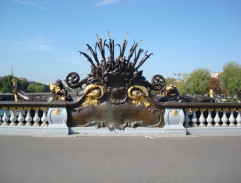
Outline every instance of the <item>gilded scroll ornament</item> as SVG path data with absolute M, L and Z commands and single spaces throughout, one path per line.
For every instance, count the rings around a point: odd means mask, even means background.
M 146 98 L 149 94 L 147 90 L 144 86 L 137 85 L 130 87 L 128 90 L 128 97 L 133 100 L 131 101 L 138 106 L 141 105 L 145 105 L 145 107 L 149 107 L 150 105 L 150 104 L 147 100 Z
M 85 100 L 82 105 L 85 107 L 86 107 L 92 104 L 92 105 L 97 106 L 97 105 L 99 101 L 104 95 L 105 91 L 104 93 L 104 87 L 100 85 L 95 85 L 91 84 L 87 86 L 86 87 L 84 93 L 85 97 L 86 96 Z

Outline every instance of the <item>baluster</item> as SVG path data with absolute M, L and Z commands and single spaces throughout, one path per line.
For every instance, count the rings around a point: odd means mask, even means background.
M 213 119 L 212 117 L 211 114 L 213 110 L 214 109 L 210 108 L 208 109 L 208 113 L 207 122 L 208 122 L 207 126 L 210 127 L 214 125 L 212 125 Z
M 17 109 L 19 110 L 19 114 L 18 119 L 17 117 L 19 124 L 18 122 L 18 126 L 23 126 L 24 124 L 23 123 L 24 119 L 23 112 L 23 107 L 18 107 Z
M 192 119 L 191 120 L 193 124 L 194 127 L 198 127 L 198 124 L 197 126 L 198 119 L 196 115 L 196 111 L 199 109 L 192 109 L 193 113 Z
M 216 108 L 216 114 L 214 119 L 215 125 L 214 126 L 216 127 L 221 126 L 220 123 L 221 120 L 219 116 L 219 111 L 221 111 L 221 109 L 220 108 Z
M 234 127 L 235 126 L 234 121 L 235 123 L 234 112 L 235 111 L 237 110 L 234 108 L 230 109 L 231 113 L 230 111 L 229 123 L 230 121 L 230 126 Z
M 2 124 L 2 117 L 0 115 L 0 127 Z M 0 109 L 1 109 L 1 108 L 0 107 Z
M 27 107 L 25 108 L 27 111 L 27 115 L 25 119 L 25 121 L 28 122 L 24 125 L 27 125 L 31 126 L 32 124 L 31 125 L 32 120 L 31 113 L 31 107 Z
M 224 123 L 221 125 L 225 127 L 228 126 L 227 121 L 228 123 L 227 113 L 228 109 L 223 109 L 223 115 L 221 119 L 222 122 Z
M 43 110 L 43 115 L 41 119 L 42 123 L 41 127 L 42 126 L 46 126 L 47 124 L 47 112 L 48 108 L 47 107 L 45 108 L 46 107 L 41 107 L 42 112 Z
M 237 119 L 236 117 L 237 125 L 237 126 L 241 126 L 241 109 L 239 109 L 238 112 Z
M 184 120 L 185 124 L 184 126 L 186 127 L 190 127 L 190 123 L 189 125 L 190 119 L 188 113 L 190 110 L 190 108 L 185 108 L 185 122 Z
M 198 126 L 202 127 L 206 125 L 204 124 L 205 122 L 204 111 L 206 111 L 206 109 L 205 108 L 201 108 L 201 110 L 200 108 L 201 114 L 199 118 L 200 125 Z
M 3 107 L 1 108 L 5 111 L 4 112 L 2 119 L 3 122 L 2 125 L 7 126 L 8 126 L 8 124 L 9 118 L 7 114 L 7 109 L 9 108 L 5 107 Z
M 33 119 L 34 123 L 33 125 L 35 126 L 39 126 L 39 124 L 40 118 L 38 113 L 39 109 L 39 107 L 35 107 L 33 108 L 35 111 L 35 115 Z
M 15 123 L 17 119 L 15 115 L 15 108 L 10 108 L 10 122 L 11 120 L 10 124 L 11 126 L 15 126 L 17 124 Z

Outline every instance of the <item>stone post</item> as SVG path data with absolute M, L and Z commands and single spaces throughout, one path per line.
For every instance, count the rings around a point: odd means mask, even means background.
M 164 115 L 165 123 L 165 125 L 163 129 L 163 134 L 166 135 L 186 135 L 186 130 L 183 125 L 185 117 L 183 110 L 184 109 L 176 108 L 167 108 Z
M 53 108 L 49 108 L 47 115 L 48 122 L 49 124 L 47 129 L 46 134 L 55 135 L 67 135 L 69 134 L 69 130 L 67 126 L 67 111 L 65 107 L 51 107 Z

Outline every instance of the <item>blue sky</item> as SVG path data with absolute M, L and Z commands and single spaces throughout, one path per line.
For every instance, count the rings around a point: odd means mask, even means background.
M 128 51 L 132 45 L 134 41 L 144 40 L 139 47 L 154 53 L 139 70 L 144 70 L 143 75 L 150 81 L 153 75 L 157 74 L 161 74 L 165 77 L 177 77 L 172 73 L 191 73 L 194 69 L 201 68 L 207 68 L 211 71 L 219 73 L 226 62 L 233 61 L 241 63 L 241 0 L 235 0 L 117 0 L 0 0 L 0 76 L 11 74 L 11 68 L 13 68 L 15 77 L 24 77 L 30 80 L 48 84 L 58 79 L 64 80 L 67 74 L 72 71 L 79 73 L 81 79 L 85 78 L 90 71 L 90 65 L 83 56 L 80 56 L 78 50 L 87 51 L 86 42 L 93 47 L 96 41 L 96 33 L 98 33 L 102 39 L 108 39 L 107 32 L 109 30 L 116 43 L 122 43 L 124 39 L 126 32 L 129 32 L 128 43 Z

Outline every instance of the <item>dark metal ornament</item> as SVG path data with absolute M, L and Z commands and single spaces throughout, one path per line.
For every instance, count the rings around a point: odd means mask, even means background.
M 70 88 L 81 88 L 84 84 L 86 87 L 77 101 L 69 104 L 68 110 L 70 115 L 69 126 L 83 125 L 86 126 L 95 125 L 98 127 L 108 127 L 110 130 L 115 129 L 124 129 L 125 127 L 150 126 L 160 125 L 164 122 L 161 122 L 162 110 L 153 103 L 154 100 L 150 94 L 150 90 L 161 90 L 165 85 L 165 79 L 160 75 L 154 76 L 150 84 L 142 74 L 143 72 L 138 70 L 152 54 L 148 54 L 147 50 L 138 64 L 138 60 L 143 52 L 143 49 L 139 49 L 138 53 L 134 54 L 141 41 L 134 43 L 130 50 L 128 57 L 123 56 L 127 45 L 127 35 L 121 48 L 119 43 L 120 53 L 118 57 L 114 59 L 115 53 L 115 47 L 114 40 L 111 39 L 110 33 L 108 33 L 109 38 L 109 42 L 108 44 L 97 36 L 98 41 L 95 45 L 95 51 L 91 46 L 87 44 L 88 49 L 92 56 L 80 51 L 80 54 L 84 56 L 91 64 L 91 72 L 84 80 L 80 81 L 79 75 L 74 72 L 68 74 L 65 81 Z M 105 47 L 107 47 L 109 51 L 109 56 L 105 57 Z M 101 60 L 99 60 L 96 49 L 98 49 L 101 54 Z

